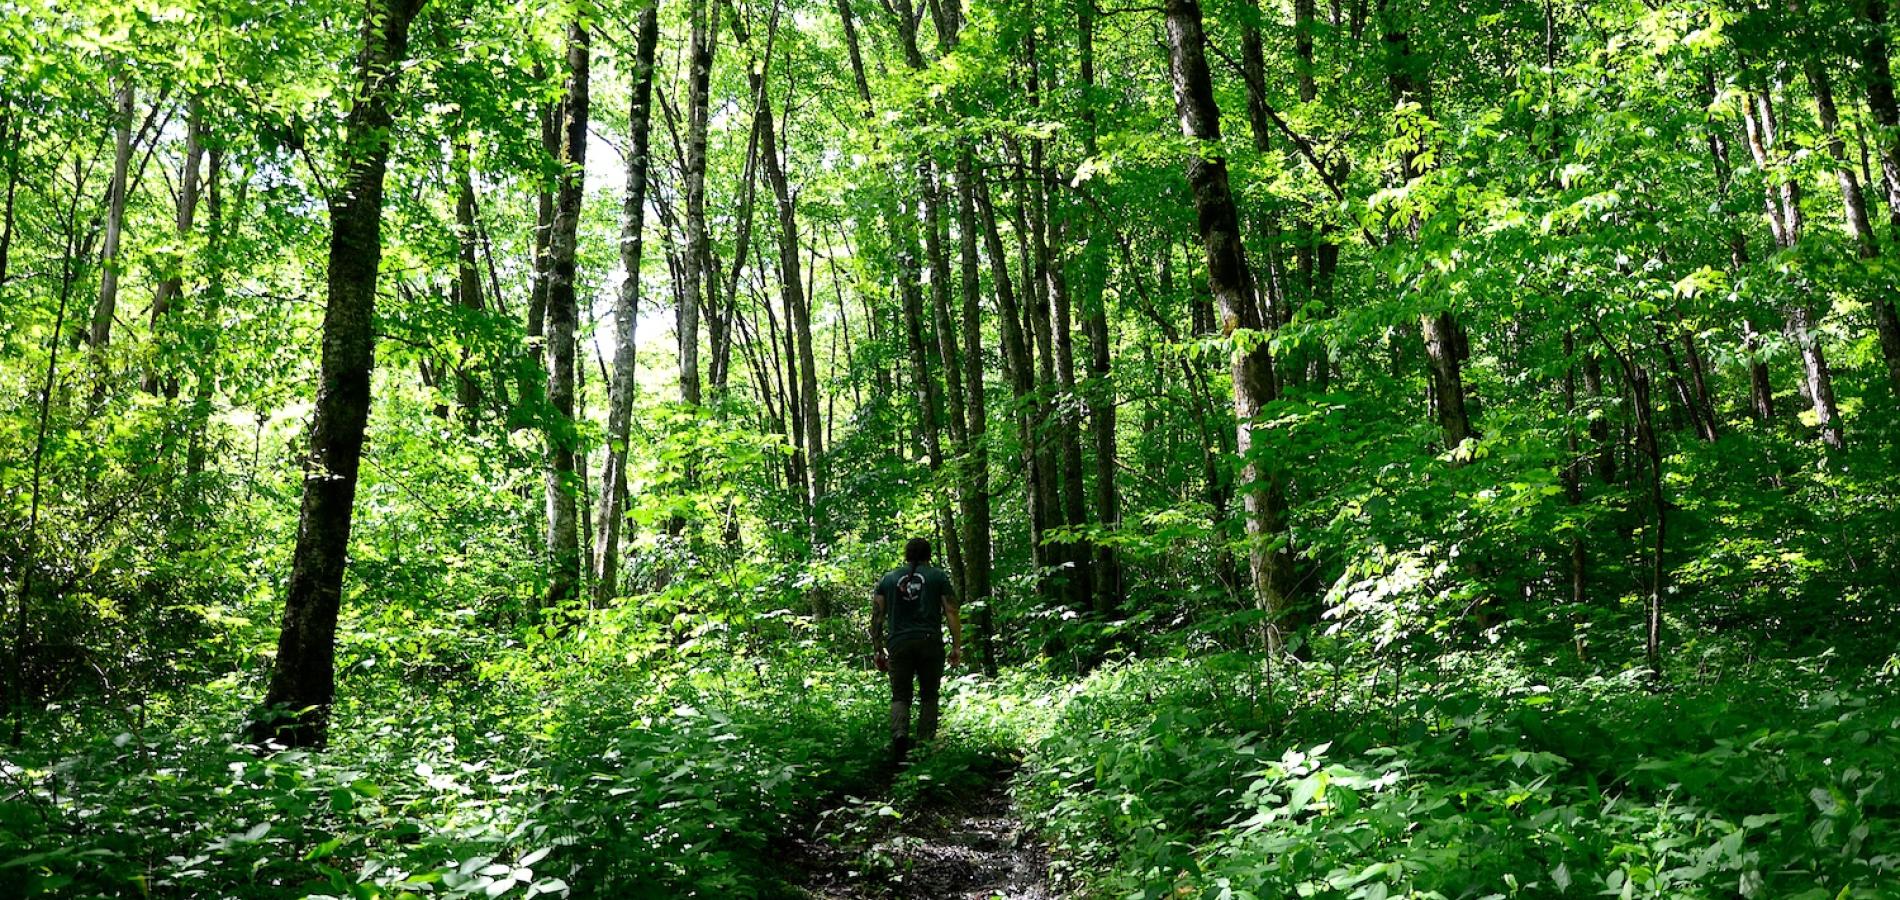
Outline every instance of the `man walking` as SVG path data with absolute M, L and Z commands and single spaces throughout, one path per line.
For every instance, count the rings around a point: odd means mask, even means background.
M 912 537 L 905 546 L 905 565 L 883 576 L 872 598 L 871 636 L 879 669 L 888 670 L 892 689 L 891 718 L 894 761 L 903 762 L 910 748 L 909 723 L 914 681 L 921 705 L 918 717 L 918 735 L 925 742 L 935 737 L 939 708 L 939 689 L 946 660 L 943 642 L 943 624 L 947 619 L 952 639 L 948 662 L 953 668 L 962 662 L 962 629 L 957 599 L 951 582 L 946 572 L 928 564 L 933 554 L 928 540 Z

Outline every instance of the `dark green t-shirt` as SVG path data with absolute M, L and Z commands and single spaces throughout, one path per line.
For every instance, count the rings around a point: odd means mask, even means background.
M 877 593 L 884 597 L 888 623 L 888 639 L 892 644 L 902 640 L 923 638 L 942 642 L 943 600 L 954 595 L 954 589 L 948 575 L 941 569 L 925 564 L 914 567 L 907 564 L 887 574 L 878 584 Z

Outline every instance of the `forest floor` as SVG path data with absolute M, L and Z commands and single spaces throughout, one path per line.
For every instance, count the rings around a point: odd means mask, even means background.
M 787 875 L 792 896 L 812 900 L 951 900 L 1054 900 L 1058 895 L 1048 884 L 1047 853 L 1016 813 L 1006 790 L 1015 765 L 999 760 L 977 760 L 953 773 L 928 763 L 881 781 L 879 797 L 838 799 L 820 815 L 814 828 L 795 837 L 783 853 L 795 872 Z M 911 795 L 909 802 L 900 802 L 899 795 Z

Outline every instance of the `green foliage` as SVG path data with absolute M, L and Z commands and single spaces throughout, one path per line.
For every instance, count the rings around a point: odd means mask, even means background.
M 1876 897 L 1894 877 L 1893 792 L 1883 775 L 1900 749 L 1882 730 L 1897 710 L 1884 679 L 1833 673 L 1825 659 L 1755 667 L 1659 696 L 1631 678 L 1543 677 L 1517 665 L 1449 657 L 1430 670 L 1331 672 L 1315 667 L 1279 673 L 1271 684 L 1250 659 L 1215 658 L 1198 662 L 1153 662 L 1099 673 L 1078 687 L 1031 756 L 1017 795 L 1043 822 L 1075 886 L 1104 896 L 1311 897 L 1365 898 L 1393 896 Z

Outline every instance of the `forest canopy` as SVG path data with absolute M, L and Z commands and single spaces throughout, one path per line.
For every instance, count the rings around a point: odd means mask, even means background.
M 1010 880 L 1075 897 L 1879 897 L 1900 881 L 1900 797 L 1883 773 L 1900 764 L 1900 275 L 1900 109 L 1893 80 L 1894 0 L 1047 0 L 14 0 L 0 3 L 0 796 L 0 894 L 36 896 L 950 896 L 888 848 L 940 838 L 958 810 L 1021 824 Z M 950 673 L 944 737 L 904 771 L 881 770 L 885 689 L 870 656 L 871 590 L 913 537 L 928 538 L 961 606 L 971 665 Z

